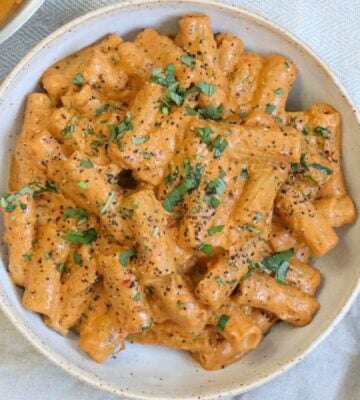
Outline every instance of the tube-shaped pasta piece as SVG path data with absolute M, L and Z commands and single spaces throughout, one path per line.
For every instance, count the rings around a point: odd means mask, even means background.
M 241 308 L 245 315 L 251 319 L 260 329 L 263 335 L 267 333 L 273 324 L 278 320 L 276 316 L 273 314 L 264 310 L 257 308 L 251 307 L 247 305 L 242 305 Z
M 297 232 L 282 223 L 280 219 L 275 215 L 272 222 L 271 229 L 271 233 L 269 238 L 269 242 L 272 248 L 276 252 L 280 252 L 285 251 L 288 249 L 293 248 L 296 259 L 303 263 L 307 263 L 309 259 L 310 255 L 309 249 L 301 235 Z
M 136 277 L 128 265 L 130 261 L 123 255 L 127 253 L 124 248 L 118 253 L 99 257 L 99 271 L 102 275 L 104 288 L 115 312 L 120 327 L 128 332 L 137 332 L 149 329 L 152 323 L 149 313 L 149 311 L 144 292 Z
M 301 154 L 301 133 L 292 127 L 279 126 L 265 127 L 253 126 L 233 126 L 234 135 L 228 137 L 229 149 L 233 158 L 240 159 L 250 159 L 258 161 L 275 161 L 287 163 L 290 162 L 299 162 Z
M 4 240 L 9 245 L 9 262 L 8 266 L 11 277 L 16 284 L 21 286 L 25 286 L 27 281 L 27 274 L 29 262 L 32 258 L 33 242 L 35 238 L 35 219 L 34 199 L 29 195 L 23 195 L 16 200 L 22 207 L 16 207 L 13 211 L 4 213 L 4 223 L 5 227 Z
M 253 111 L 247 120 L 246 124 L 258 123 L 267 125 L 272 119 L 274 117 L 285 119 L 285 104 L 289 93 L 296 79 L 297 69 L 294 63 L 288 59 L 280 55 L 272 55 L 265 58 L 264 66 L 259 79 L 259 84 L 253 98 Z
M 237 106 L 236 111 L 240 112 L 241 119 L 246 119 L 252 107 L 252 100 L 259 82 L 260 73 L 263 66 L 263 58 L 256 53 L 248 52 L 244 52 L 241 56 L 232 74 L 229 79 L 229 94 L 233 101 Z
M 215 334 L 213 330 L 207 327 L 201 332 L 193 332 L 185 330 L 183 327 L 170 321 L 167 321 L 160 324 L 155 324 L 153 328 L 149 331 L 138 334 L 130 335 L 127 339 L 139 343 L 148 344 L 163 345 L 171 348 L 184 350 L 192 352 L 200 351 L 201 352 L 205 351 L 208 352 L 212 350 L 211 341 L 214 340 L 210 338 Z
M 258 273 L 254 272 L 245 280 L 241 284 L 239 294 L 234 299 L 239 304 L 245 304 L 254 307 L 261 308 L 274 314 L 280 319 L 297 326 L 303 326 L 309 323 L 315 313 L 319 309 L 319 304 L 315 298 L 294 287 L 277 283 L 275 279 L 264 273 Z
M 292 257 L 289 263 L 289 268 L 286 275 L 286 280 L 290 286 L 293 286 L 310 295 L 314 295 L 321 281 L 321 276 L 320 271 L 313 267 L 304 263 L 300 262 Z
M 189 66 L 181 62 L 181 57 L 185 55 L 184 51 L 178 46 L 168 37 L 160 34 L 154 29 L 149 28 L 144 30 L 138 34 L 135 41 L 135 45 L 142 49 L 145 53 L 148 58 L 149 56 L 154 66 L 160 66 L 164 68 L 169 64 L 173 64 L 175 68 L 175 75 L 180 84 L 181 87 L 188 87 L 195 81 L 196 71 Z
M 215 93 L 211 96 L 207 96 L 203 94 L 200 95 L 200 105 L 207 106 L 214 103 L 217 106 L 226 105 L 227 101 L 225 73 L 220 69 L 218 49 L 211 28 L 210 20 L 209 16 L 197 14 L 198 15 L 187 15 L 181 18 L 179 22 L 179 26 L 180 30 L 175 39 L 176 43 L 202 63 L 202 67 L 200 68 L 201 78 L 207 82 L 216 85 Z
M 48 162 L 48 174 L 62 192 L 71 199 L 79 206 L 99 216 L 105 226 L 114 236 L 119 242 L 126 242 L 128 237 L 128 231 L 118 210 L 120 205 L 121 195 L 114 185 L 108 182 L 106 174 L 106 169 L 112 167 L 104 167 L 104 169 L 92 163 L 90 168 L 81 166 L 88 160 L 85 154 L 76 151 L 71 157 L 65 160 L 55 161 Z
M 156 199 L 152 190 L 141 190 L 126 198 L 122 204 L 124 210 L 123 215 L 127 215 L 127 220 L 131 231 L 136 239 L 137 257 L 136 265 L 137 275 L 143 284 L 151 283 L 163 276 L 175 274 L 175 267 L 174 258 L 171 250 L 170 239 L 166 233 L 167 223 L 167 218 L 164 210 L 160 202 Z
M 199 282 L 195 290 L 195 293 L 202 303 L 211 306 L 211 308 L 217 310 L 224 304 L 239 282 L 242 277 L 247 273 L 249 260 L 256 262 L 261 260 L 263 256 L 264 241 L 257 238 L 252 238 L 244 243 L 235 251 L 233 251 L 234 255 L 228 256 L 224 255 L 217 260 L 214 265 L 208 265 L 208 271 L 204 278 Z
M 191 355 L 206 369 L 211 370 L 219 369 L 237 361 L 247 353 L 258 346 L 262 338 L 262 334 L 260 328 L 238 307 L 232 305 L 228 305 L 221 308 L 217 314 L 217 327 L 218 333 L 224 338 L 215 342 L 211 351 L 205 352 L 196 352 Z
M 46 130 L 46 125 L 51 113 L 52 108 L 50 99 L 47 95 L 38 93 L 32 93 L 28 98 L 25 112 L 23 129 L 17 142 L 15 150 L 12 159 L 9 184 L 11 191 L 17 191 L 32 181 L 45 181 L 45 174 L 38 167 L 28 155 L 28 150 L 34 136 L 40 132 Z
M 61 286 L 60 292 L 61 296 L 61 301 L 57 320 L 49 321 L 50 325 L 64 335 L 67 334 L 68 330 L 78 322 L 81 316 L 86 310 L 91 297 L 93 293 L 93 286 L 97 278 L 97 271 L 96 260 L 91 247 L 83 244 L 78 250 L 74 250 L 70 258 L 67 262 L 67 268 L 64 281 Z
M 312 105 L 308 111 L 309 117 L 309 122 L 318 140 L 318 144 L 323 152 L 327 155 L 332 164 L 332 174 L 329 180 L 320 188 L 320 197 L 340 197 L 347 194 L 344 179 L 341 168 L 341 149 L 342 145 L 341 118 L 340 114 L 332 107 L 326 104 L 319 103 Z
M 264 239 L 268 239 L 271 223 L 273 207 L 275 198 L 280 187 L 285 180 L 288 170 L 277 165 L 259 164 L 261 165 L 253 165 L 250 170 L 249 178 L 231 216 L 228 228 L 229 235 L 228 236 L 231 243 L 242 242 L 253 236 L 259 236 Z
M 79 329 L 80 339 L 79 343 L 81 349 L 88 353 L 95 361 L 102 363 L 115 351 L 123 350 L 125 347 L 122 340 L 127 336 L 127 332 L 120 327 L 113 309 L 100 283 L 93 294 L 87 310 L 83 313 Z
M 356 212 L 354 203 L 349 195 L 345 195 L 341 197 L 333 197 L 321 198 L 313 202 L 316 208 L 327 220 L 331 226 L 335 227 L 339 227 L 345 224 L 352 223 L 356 216 Z
M 319 256 L 324 254 L 331 250 L 338 243 L 338 238 L 334 230 L 330 224 L 322 214 L 318 212 L 313 204 L 305 199 L 303 194 L 294 187 L 285 185 L 277 197 L 276 206 L 277 211 L 287 223 L 296 231 L 300 232 L 313 254 Z
M 84 82 L 95 88 L 106 103 L 119 99 L 128 80 L 126 73 L 122 70 L 114 53 L 115 49 L 122 43 L 122 39 L 116 34 L 112 34 L 93 45 L 83 49 L 58 62 L 45 71 L 42 78 L 42 82 L 45 89 L 55 102 L 59 102 L 62 96 L 74 93 L 77 88 L 73 81 L 74 76 L 80 73 L 83 78 Z
M 194 332 L 201 332 L 204 328 L 207 322 L 209 315 L 207 308 L 200 304 L 187 283 L 179 274 L 175 274 L 175 276 L 167 275 L 153 282 L 149 287 L 154 293 L 161 303 L 162 309 L 167 315 L 170 320 L 178 324 L 187 330 L 190 330 Z
M 108 152 L 109 156 L 116 164 L 124 166 L 133 170 L 135 176 L 156 186 L 162 179 L 162 170 L 166 167 L 170 160 L 175 149 L 175 143 L 178 119 L 182 117 L 183 111 L 173 113 L 168 118 L 164 119 L 160 112 L 160 101 L 164 94 L 164 87 L 151 83 L 146 85 L 138 92 L 130 111 L 133 117 L 132 121 L 133 129 L 126 133 L 121 140 L 121 144 L 117 143 L 111 143 L 108 148 Z
M 48 316 L 50 320 L 56 320 L 58 313 L 60 294 L 60 284 L 61 272 L 64 268 L 65 264 L 70 252 L 70 245 L 62 236 L 63 232 L 74 226 L 74 220 L 70 219 L 65 220 L 63 215 L 64 205 L 68 204 L 63 196 L 52 193 L 46 193 L 36 200 L 36 216 L 38 220 L 36 239 L 33 255 L 28 263 L 27 283 L 22 300 L 24 307 Z
M 218 49 L 218 64 L 221 71 L 227 76 L 232 73 L 242 54 L 244 49 L 244 45 L 242 41 L 237 37 L 231 35 L 227 33 L 219 33 L 215 35 L 215 39 Z
M 120 58 L 120 65 L 127 75 L 133 78 L 137 79 L 136 85 L 140 86 L 145 83 L 148 79 L 151 73 L 152 62 L 146 54 L 144 50 L 132 42 L 124 42 L 119 45 L 117 52 Z

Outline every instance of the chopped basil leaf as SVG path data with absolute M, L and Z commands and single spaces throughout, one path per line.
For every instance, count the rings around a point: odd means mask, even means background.
M 219 136 L 217 136 L 217 137 L 212 145 L 215 150 L 214 151 L 214 158 L 218 158 L 224 151 L 228 145 L 228 143 L 226 139 L 224 139 Z
M 75 130 L 75 125 L 73 124 L 69 124 L 65 126 L 65 128 L 60 131 L 60 133 L 65 139 L 69 139 L 72 138 L 73 134 Z
M 211 245 L 210 244 L 202 243 L 201 243 L 199 247 L 199 251 L 203 252 L 206 255 L 211 255 L 213 253 L 213 249 Z
M 147 134 L 146 136 L 138 138 L 139 137 L 132 137 L 132 143 L 136 145 L 142 144 L 149 140 L 149 136 Z
M 211 135 L 214 133 L 212 129 L 208 126 L 206 126 L 202 128 L 196 128 L 196 130 L 195 131 L 197 136 L 199 136 L 206 145 L 211 145 L 212 143 L 211 139 Z
M 76 73 L 78 74 L 74 75 L 72 80 L 73 84 L 80 86 L 84 85 L 85 81 L 84 76 L 80 73 Z
M 225 286 L 223 280 L 222 281 L 221 277 L 217 276 L 215 279 L 219 287 L 223 287 Z
M 126 132 L 129 131 L 133 130 L 133 124 L 131 118 L 131 113 L 127 112 L 124 120 L 122 121 L 117 125 L 108 125 L 108 127 L 111 133 L 107 140 L 104 141 L 103 144 L 106 148 L 110 143 L 114 142 L 117 142 L 119 149 L 122 150 L 122 145 L 121 141 Z
M 152 156 L 152 154 L 148 152 L 144 152 L 143 154 L 143 158 L 146 159 L 150 159 Z
M 289 259 L 294 255 L 294 251 L 292 248 L 285 251 L 276 253 L 264 259 L 263 262 L 264 267 L 274 272 L 275 272 L 275 278 L 279 283 L 287 284 L 285 279 L 289 266 Z
M 305 171 L 309 171 L 308 165 L 306 163 L 306 154 L 302 153 L 304 154 L 301 154 L 300 163 L 291 163 L 291 168 L 292 172 L 297 173 L 304 173 Z
M 219 196 L 225 192 L 227 186 L 223 178 L 226 174 L 222 171 L 221 171 L 218 178 L 215 179 L 209 182 L 206 186 L 206 193 L 209 194 L 216 194 Z
M 288 62 L 284 62 L 285 67 L 288 69 L 290 68 L 289 63 Z
M 64 235 L 61 238 L 71 243 L 88 244 L 92 243 L 92 242 L 97 240 L 97 233 L 95 229 L 91 228 L 84 231 L 78 231 L 70 230 Z
M 221 315 L 218 321 L 216 326 L 218 330 L 222 332 L 225 329 L 226 325 L 230 319 L 230 317 L 224 314 L 222 315 Z
M 273 114 L 274 110 L 275 112 L 276 106 L 273 104 L 267 103 L 266 105 L 265 112 L 270 115 Z
M 159 227 L 157 226 L 155 226 L 152 232 L 152 236 L 154 237 L 158 237 L 159 233 Z
M 99 116 L 104 113 L 110 110 L 113 110 L 118 109 L 118 106 L 117 106 L 113 104 L 106 104 L 96 109 L 95 114 L 97 116 Z
M 135 209 L 139 208 L 140 204 L 141 203 L 137 200 L 135 198 L 132 202 L 132 208 Z
M 102 209 L 101 208 L 100 214 L 105 214 L 108 210 L 112 203 L 116 195 L 115 191 L 112 191 L 109 196 L 105 204 Z
M 331 132 L 327 128 L 319 126 L 318 126 L 314 128 L 314 132 L 319 135 L 325 138 L 329 138 L 331 136 Z
M 4 208 L 6 212 L 10 212 L 14 211 L 18 207 L 24 211 L 27 209 L 27 205 L 19 201 L 17 201 L 21 196 L 25 195 L 29 195 L 33 197 L 39 196 L 43 193 L 48 192 L 52 192 L 57 193 L 57 189 L 55 185 L 49 182 L 45 182 L 45 184 L 41 184 L 40 182 L 34 182 L 29 182 L 29 185 L 22 188 L 17 192 L 13 193 L 6 193 L 0 196 L 0 205 Z
M 204 200 L 209 206 L 215 209 L 219 206 L 220 202 L 218 198 L 213 195 L 205 195 Z
M 124 267 L 128 266 L 129 260 L 134 257 L 136 256 L 136 250 L 135 248 L 131 248 L 127 250 L 120 254 L 119 255 L 119 261 Z
M 80 166 L 83 168 L 91 168 L 93 167 L 93 163 L 89 160 L 82 159 L 81 161 L 80 159 Z
M 244 224 L 242 227 L 250 232 L 257 234 L 263 233 L 262 232 L 262 230 L 250 224 Z
M 218 120 L 222 118 L 224 109 L 223 105 L 218 106 L 217 108 L 214 104 L 210 104 L 207 108 L 198 108 L 197 111 L 201 118 L 206 119 Z
M 77 184 L 78 187 L 84 190 L 88 188 L 88 182 L 84 181 L 79 181 Z
M 78 265 L 82 265 L 82 259 L 81 255 L 77 252 L 75 251 L 73 254 L 73 259 L 74 263 Z
M 174 172 L 169 172 L 171 173 L 164 177 L 164 182 L 167 186 L 176 180 L 179 174 L 179 169 L 176 165 L 176 168 Z
M 308 125 L 306 126 L 302 129 L 302 132 L 304 135 L 308 135 L 310 132 L 310 128 Z
M 240 174 L 240 176 L 243 180 L 247 181 L 245 180 L 248 180 L 250 175 L 249 174 L 249 170 L 248 172 L 247 168 L 243 168 Z
M 217 233 L 222 232 L 222 231 L 224 227 L 224 225 L 216 225 L 218 226 L 213 226 L 209 228 L 208 227 L 208 231 L 207 229 L 209 235 L 211 236 Z
M 31 261 L 33 255 L 34 254 L 30 252 L 28 253 L 24 253 L 22 256 L 22 257 L 24 260 L 25 261 Z
M 141 293 L 139 292 L 135 294 L 132 298 L 133 301 L 137 302 L 141 300 Z
M 284 94 L 284 92 L 282 88 L 278 88 L 274 90 L 275 95 L 280 96 Z
M 65 219 L 71 218 L 72 219 L 77 219 L 77 225 L 80 225 L 87 222 L 89 217 L 87 210 L 80 208 L 75 209 L 70 207 L 69 207 L 64 210 L 64 215 Z
M 330 169 L 318 163 L 312 163 L 311 166 L 312 167 L 318 170 L 324 174 L 328 176 L 332 175 L 333 173 L 334 172 Z
M 262 213 L 258 212 L 256 212 L 256 214 L 254 218 L 253 219 L 254 223 L 257 223 L 261 221 L 264 217 L 264 215 Z
M 297 118 L 295 117 L 291 117 L 289 123 L 290 126 L 295 127 L 296 127 Z
M 177 186 L 167 195 L 162 204 L 165 210 L 172 211 L 175 206 L 180 202 L 186 193 L 198 187 L 200 182 L 204 167 L 198 164 L 195 168 L 190 165 L 190 163 L 185 160 L 184 163 L 184 168 L 185 176 L 178 186 Z
M 196 61 L 194 57 L 187 55 L 182 55 L 180 58 L 180 62 L 185 65 L 191 68 L 194 68 L 196 65 Z
M 60 273 L 64 272 L 67 268 L 67 267 L 66 263 L 61 263 L 57 264 L 57 269 Z
M 186 109 L 187 114 L 191 116 L 195 116 L 199 114 L 197 112 L 194 108 L 187 106 Z
M 203 81 L 201 81 L 196 87 L 204 94 L 210 97 L 215 93 L 215 86 L 211 84 L 209 84 Z

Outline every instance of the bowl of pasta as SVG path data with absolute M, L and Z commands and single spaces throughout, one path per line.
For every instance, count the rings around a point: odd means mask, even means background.
M 60 28 L 32 50 L 7 77 L 0 90 L 2 235 L 0 305 L 12 322 L 44 355 L 75 376 L 99 388 L 134 399 L 210 399 L 242 393 L 272 379 L 306 356 L 334 327 L 349 308 L 358 291 L 360 256 L 356 245 L 360 232 L 355 203 L 360 197 L 360 183 L 355 167 L 360 156 L 359 116 L 340 82 L 315 54 L 285 30 L 260 17 L 234 7 L 210 1 L 127 1 L 87 14 Z

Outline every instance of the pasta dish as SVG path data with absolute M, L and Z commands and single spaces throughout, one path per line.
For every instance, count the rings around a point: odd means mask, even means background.
M 71 329 L 79 333 L 80 348 L 99 363 L 125 348 L 124 341 L 161 345 L 187 351 L 204 369 L 215 370 L 235 362 L 259 345 L 274 323 L 280 320 L 297 327 L 309 324 L 320 306 L 315 295 L 321 280 L 320 272 L 309 264 L 311 256 L 321 256 L 332 250 L 339 240 L 334 229 L 355 220 L 355 206 L 346 189 L 341 168 L 341 116 L 329 105 L 318 102 L 305 111 L 289 112 L 284 106 L 296 78 L 297 66 L 283 55 L 262 55 L 246 50 L 240 39 L 227 33 L 213 34 L 208 16 L 186 15 L 179 20 L 179 33 L 168 37 L 149 27 L 141 31 L 132 43 L 112 34 L 56 63 L 44 72 L 41 80 L 43 92 L 29 94 L 22 129 L 12 159 L 8 193 L 1 196 L 5 225 L 4 237 L 9 249 L 9 273 L 14 283 L 24 288 L 22 303 L 24 307 L 40 314 L 47 325 L 65 336 Z

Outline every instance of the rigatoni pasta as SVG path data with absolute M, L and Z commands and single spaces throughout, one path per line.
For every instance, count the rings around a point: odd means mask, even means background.
M 219 369 L 237 361 L 258 346 L 273 324 L 279 319 L 297 327 L 310 323 L 320 305 L 314 296 L 321 281 L 321 272 L 311 265 L 311 255 L 320 256 L 330 251 L 339 241 L 335 228 L 354 221 L 356 214 L 354 203 L 347 192 L 341 166 L 341 119 L 339 113 L 327 104 L 315 104 L 305 111 L 288 112 L 285 104 L 298 72 L 294 63 L 283 55 L 275 54 L 264 56 L 245 50 L 242 40 L 226 32 L 213 34 L 208 16 L 186 15 L 180 19 L 179 33 L 169 37 L 151 28 L 143 29 L 131 43 L 113 34 L 61 60 L 44 72 L 41 81 L 44 91 L 28 96 L 23 128 L 13 155 L 9 184 L 10 192 L 1 196 L 5 225 L 4 240 L 9 244 L 9 273 L 14 283 L 24 288 L 22 303 L 29 310 L 40 313 L 49 327 L 64 335 L 72 329 L 79 333 L 81 349 L 98 362 L 103 362 L 113 354 L 124 349 L 126 340 L 188 351 L 206 370 Z

